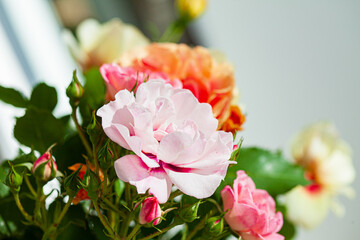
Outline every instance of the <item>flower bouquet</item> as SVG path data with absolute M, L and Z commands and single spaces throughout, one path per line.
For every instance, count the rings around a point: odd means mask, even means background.
M 232 236 L 246 240 L 277 240 L 294 238 L 297 225 L 312 229 L 323 220 L 339 192 L 351 196 L 353 192 L 349 185 L 354 179 L 355 174 L 351 161 L 351 152 L 346 143 L 339 138 L 332 124 L 323 122 L 312 125 L 296 136 L 293 146 L 293 161 L 288 161 L 280 152 L 253 147 L 242 147 L 241 131 L 245 120 L 244 111 L 238 106 L 233 69 L 228 61 L 215 52 L 199 46 L 193 47 L 173 42 L 180 38 L 188 23 L 201 14 L 205 5 L 204 1 L 178 1 L 180 16 L 165 32 L 158 42 L 151 42 L 137 29 L 116 19 L 101 25 L 94 20 L 87 20 L 79 26 L 76 39 L 66 30 L 64 36 L 74 57 L 78 63 L 82 73 L 74 71 L 71 82 L 66 90 L 72 112 L 64 116 L 55 116 L 53 112 L 57 104 L 57 90 L 43 82 L 35 86 L 29 98 L 15 89 L 0 87 L 0 100 L 25 110 L 23 116 L 15 120 L 14 136 L 21 145 L 18 156 L 1 164 L 0 205 L 0 237 L 12 239 L 225 239 Z

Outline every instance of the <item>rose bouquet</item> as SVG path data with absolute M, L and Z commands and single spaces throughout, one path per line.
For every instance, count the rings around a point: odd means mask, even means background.
M 345 142 L 339 139 L 333 126 L 328 123 L 316 123 L 298 135 L 293 144 L 293 163 L 284 158 L 281 153 L 254 147 L 242 147 L 241 131 L 246 117 L 238 105 L 233 68 L 227 61 L 205 48 L 167 42 L 177 40 L 188 23 L 199 15 L 204 7 L 204 1 L 179 1 L 180 17 L 166 30 L 160 42 L 151 42 L 136 28 L 115 19 L 102 25 L 90 19 L 79 26 L 76 39 L 68 32 L 63 32 L 74 58 L 78 61 L 82 73 L 73 72 L 72 80 L 66 90 L 72 112 L 64 116 L 55 116 L 53 111 L 57 103 L 57 91 L 43 82 L 35 86 L 29 98 L 15 89 L 0 87 L 0 100 L 24 110 L 24 115 L 16 120 L 14 136 L 21 145 L 17 158 L 2 162 L 0 192 L 0 237 L 14 239 L 225 239 L 232 236 L 247 240 L 272 240 L 293 239 L 297 224 L 311 229 L 322 222 L 339 192 L 351 196 L 353 192 L 349 185 L 354 179 L 355 173 L 352 166 L 350 149 Z

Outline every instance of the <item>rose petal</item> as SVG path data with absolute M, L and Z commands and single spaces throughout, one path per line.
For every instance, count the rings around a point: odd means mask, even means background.
M 172 185 L 170 179 L 166 175 L 164 171 L 160 169 L 150 169 L 138 156 L 134 155 L 127 155 L 115 161 L 114 165 L 117 176 L 123 181 L 128 182 L 133 185 L 137 187 L 138 193 L 143 194 L 148 190 L 152 194 L 158 199 L 160 203 L 165 203 L 170 195 Z

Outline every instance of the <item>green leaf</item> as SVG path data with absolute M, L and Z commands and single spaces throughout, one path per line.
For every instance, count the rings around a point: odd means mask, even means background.
M 114 184 L 114 190 L 116 194 L 117 194 L 120 199 L 125 189 L 125 183 L 119 179 L 116 179 L 116 180 Z
M 59 170 L 64 172 L 66 171 L 71 172 L 73 171 L 68 170 L 68 167 L 71 166 L 76 163 L 85 163 L 85 160 L 83 156 L 82 156 L 86 151 L 78 134 L 74 134 L 72 135 L 67 137 L 65 141 L 56 145 L 53 149 L 53 154 L 56 158 L 57 166 Z
M 92 111 L 97 109 L 103 105 L 105 101 L 105 94 L 106 90 L 104 81 L 100 73 L 98 68 L 95 68 L 88 71 L 85 75 L 86 82 L 84 88 L 84 94 L 80 101 L 80 112 L 83 118 L 86 125 L 90 122 L 91 116 Z
M 40 84 L 36 85 L 32 92 L 30 100 L 30 104 L 40 109 L 45 109 L 51 111 L 54 109 L 57 103 L 57 93 L 54 87 L 49 86 L 44 83 L 38 83 Z
M 103 139 L 104 133 L 103 129 L 101 125 L 97 119 L 96 114 L 95 116 L 95 111 L 93 111 L 91 120 L 87 127 L 87 133 L 89 136 L 90 140 L 94 147 L 98 146 L 98 145 L 101 141 Z
M 268 191 L 270 195 L 275 196 L 286 192 L 298 185 L 305 185 L 309 183 L 304 176 L 304 170 L 300 167 L 292 164 L 282 157 L 280 153 L 275 153 L 259 148 L 252 147 L 250 148 L 241 148 L 236 157 L 237 164 L 229 167 L 225 182 L 222 186 L 228 185 L 232 186 L 233 182 L 236 177 L 236 172 L 239 170 L 243 170 L 252 178 L 255 183 L 257 188 L 264 189 Z
M 61 142 L 65 133 L 65 127 L 63 121 L 57 119 L 48 111 L 33 108 L 29 108 L 23 117 L 17 119 L 16 124 L 14 130 L 14 135 L 17 140 L 22 144 L 39 151 L 40 153 L 45 152 L 48 147 L 55 143 Z
M 27 98 L 23 96 L 24 95 L 20 92 L 12 88 L 8 88 L 1 86 L 0 87 L 0 100 L 8 104 L 10 104 L 16 107 L 22 108 L 26 108 L 27 107 L 29 102 Z

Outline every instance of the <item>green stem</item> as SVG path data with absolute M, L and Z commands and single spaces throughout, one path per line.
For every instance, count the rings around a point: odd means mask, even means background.
M 125 200 L 127 204 L 127 206 L 130 210 L 131 208 L 131 198 L 130 185 L 129 183 L 125 183 Z
M 179 224 L 175 221 L 167 227 L 162 229 L 159 231 L 149 235 L 140 239 L 141 240 L 146 240 L 151 239 L 168 231 L 177 225 Z
M 98 203 L 95 201 L 93 201 L 94 207 L 96 211 L 101 222 L 108 232 L 113 238 L 114 239 L 119 239 L 115 232 L 113 230 L 108 222 L 104 217 L 100 210 Z
M 205 200 L 212 203 L 216 206 L 216 207 L 219 212 L 222 213 L 223 212 L 220 206 L 214 199 L 209 198 Z
M 69 198 L 67 202 L 57 218 L 46 231 L 43 236 L 43 240 L 50 238 L 50 240 L 53 236 L 53 232 L 56 231 L 57 228 L 66 214 L 71 204 L 74 197 L 69 197 Z
M 36 192 L 32 186 L 29 179 L 27 175 L 25 174 L 24 178 L 27 185 L 30 191 L 35 198 L 37 196 Z
M 92 156 L 92 151 L 90 145 L 87 140 L 83 132 L 83 130 L 78 121 L 76 114 L 76 108 L 74 108 L 72 109 L 72 113 L 71 115 L 77 129 L 80 137 L 86 150 L 88 155 L 91 156 Z
M 93 160 L 95 167 L 95 172 L 97 175 L 98 177 L 99 175 L 99 165 L 97 157 L 96 148 L 93 143 L 92 147 L 93 145 L 92 152 Z
M 137 223 L 127 238 L 129 240 L 130 240 L 135 237 L 141 227 L 141 225 Z
M 190 240 L 191 238 L 195 236 L 195 235 L 199 230 L 203 228 L 208 218 L 212 216 L 214 214 L 210 212 L 210 214 L 206 217 L 202 218 L 202 219 L 195 227 L 191 232 L 186 238 L 186 240 Z
M 133 213 L 131 212 L 122 224 L 121 226 L 120 233 L 119 233 L 121 237 L 125 237 L 127 234 L 130 222 L 133 220 Z
M 29 215 L 23 207 L 20 201 L 19 194 L 18 192 L 13 192 L 13 197 L 14 195 L 15 202 L 18 208 L 26 220 L 30 222 L 33 222 L 33 220 L 32 216 Z
M 116 207 L 112 202 L 105 198 L 103 198 L 102 201 L 111 208 L 112 211 L 114 211 L 120 215 L 121 215 L 122 218 L 126 218 L 126 214 Z
M 37 193 L 36 202 L 35 206 L 34 211 L 35 220 L 39 222 L 43 223 L 43 221 L 41 212 L 40 208 L 41 209 L 43 194 L 43 184 L 39 181 L 37 181 Z

